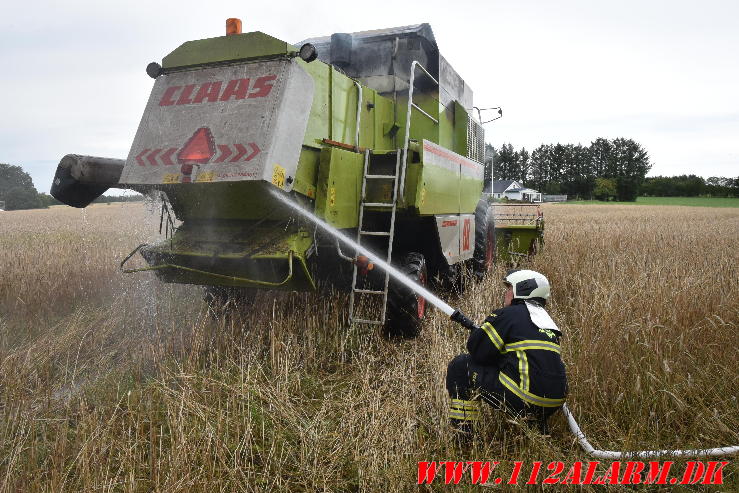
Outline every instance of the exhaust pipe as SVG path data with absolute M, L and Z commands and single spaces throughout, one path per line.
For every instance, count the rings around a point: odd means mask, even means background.
M 62 158 L 57 168 L 51 189 L 51 195 L 61 202 L 73 207 L 84 208 L 110 188 L 117 186 L 126 160 L 69 154 Z

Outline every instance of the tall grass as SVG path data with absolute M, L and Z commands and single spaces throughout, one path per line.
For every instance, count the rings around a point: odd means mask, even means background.
M 116 264 L 137 244 L 153 238 L 158 219 L 147 214 L 142 204 L 96 206 L 83 211 L 57 207 L 47 211 L 2 213 L 0 227 L 0 491 L 359 491 L 416 490 L 416 463 L 421 460 L 586 460 L 559 414 L 552 421 L 552 438 L 544 439 L 487 407 L 471 450 L 459 450 L 446 423 L 447 399 L 443 381 L 447 362 L 464 349 L 465 333 L 439 312 L 429 317 L 419 340 L 387 343 L 371 328 L 348 329 L 342 324 L 348 298 L 344 294 L 261 293 L 253 310 L 238 318 L 213 320 L 207 313 L 198 287 L 159 284 L 151 274 L 122 276 Z M 737 240 L 739 213 L 732 209 L 556 205 L 547 209 L 546 248 L 527 265 L 546 274 L 554 285 L 551 312 L 565 333 L 563 346 L 571 387 L 569 404 L 591 441 L 599 448 L 616 449 L 711 447 L 739 443 L 737 408 L 739 297 Z M 502 267 L 465 294 L 449 300 L 478 321 L 502 302 Z M 726 472 L 729 490 L 739 485 L 734 464 Z

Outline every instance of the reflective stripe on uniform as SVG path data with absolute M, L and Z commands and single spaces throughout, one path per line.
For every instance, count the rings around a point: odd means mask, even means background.
M 505 345 L 503 340 L 496 330 L 489 322 L 484 322 L 481 327 L 486 334 L 487 334 L 491 341 L 498 350 L 502 352 L 504 351 L 504 345 Z
M 504 352 L 524 350 L 547 350 L 555 352 L 559 354 L 561 350 L 560 346 L 557 344 L 549 341 L 539 340 L 525 340 L 507 344 L 506 343 Z
M 538 396 L 522 389 L 509 377 L 502 372 L 499 372 L 499 380 L 505 387 L 522 400 L 531 404 L 543 407 L 558 407 L 565 403 L 566 398 L 554 399 Z
M 470 409 L 479 409 L 479 401 L 471 401 L 459 399 L 452 399 L 451 408 Z
M 522 390 L 527 391 L 529 390 L 529 368 L 528 359 L 524 350 L 518 350 L 516 352 L 519 362 L 519 371 L 520 381 L 519 385 Z
M 479 401 L 471 401 L 460 399 L 452 399 L 451 406 L 449 412 L 449 418 L 465 421 L 474 421 L 479 418 L 480 410 L 480 406 Z
M 463 421 L 477 421 L 479 418 L 479 412 L 475 413 L 471 413 L 470 411 L 465 412 L 461 411 L 450 410 L 448 417 L 452 419 Z

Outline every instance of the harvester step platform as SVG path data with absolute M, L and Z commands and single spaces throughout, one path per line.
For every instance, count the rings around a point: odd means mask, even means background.
M 363 204 L 365 205 L 363 206 L 370 207 L 386 207 L 390 208 L 394 207 L 394 203 L 372 202 L 367 202 Z
M 391 179 L 393 180 L 397 177 L 394 175 L 376 174 L 372 174 L 370 175 L 366 175 L 366 178 L 373 179 Z
M 384 295 L 385 293 L 384 291 L 380 290 L 373 290 L 359 289 L 355 289 L 354 291 L 355 293 L 370 294 L 375 294 Z
M 380 231 L 360 231 L 360 234 L 364 235 L 373 236 L 390 236 L 391 234 L 390 232 Z

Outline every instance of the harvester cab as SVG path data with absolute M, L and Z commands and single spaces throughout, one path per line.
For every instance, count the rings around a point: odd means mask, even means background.
M 83 208 L 110 187 L 163 195 L 179 223 L 168 240 L 139 247 L 147 266 L 125 271 L 153 270 L 162 281 L 224 288 L 313 290 L 322 279 L 351 291 L 349 314 L 353 322 L 383 325 L 388 334 L 416 336 L 426 312 L 423 300 L 382 272 L 368 268 L 369 260 L 355 261 L 356 252 L 342 252 L 337 242 L 301 220 L 271 195 L 277 189 L 333 227 L 350 236 L 421 284 L 433 278 L 459 285 L 464 265 L 481 275 L 490 268 L 495 254 L 495 231 L 488 200 L 482 196 L 484 139 L 482 127 L 468 109 L 473 107 L 472 90 L 440 54 L 429 24 L 314 38 L 293 45 L 260 32 L 240 33 L 240 24 L 229 19 L 227 36 L 186 42 L 146 70 L 156 80 L 126 161 L 68 154 L 59 162 L 51 194 L 66 204 Z

